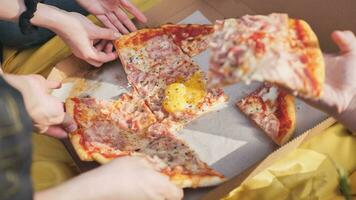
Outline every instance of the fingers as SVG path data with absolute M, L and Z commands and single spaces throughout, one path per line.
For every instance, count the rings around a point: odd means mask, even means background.
M 137 29 L 136 27 L 123 10 L 119 8 L 120 9 L 115 10 L 115 14 L 118 20 L 119 20 L 132 32 L 136 31 Z M 128 34 L 128 31 L 127 32 Z
M 170 200 L 181 200 L 183 197 L 184 196 L 183 191 L 181 188 L 179 188 L 173 184 L 168 180 L 166 184 L 165 183 L 166 187 L 164 191 L 166 193 L 164 194 L 165 198 L 165 199 Z
M 129 32 L 126 27 L 122 24 L 120 20 L 122 20 L 115 15 L 116 14 L 111 13 L 107 13 L 106 15 L 110 21 L 116 28 L 120 33 L 124 34 L 128 34 Z M 119 8 L 118 10 L 120 10 Z M 122 22 L 124 22 L 123 20 Z
M 40 133 L 44 133 L 47 135 L 58 138 L 66 138 L 68 134 L 74 132 L 77 128 L 77 126 L 73 118 L 71 117 L 67 114 L 65 114 L 63 119 L 62 123 L 55 124 L 47 126 L 48 125 L 35 125 L 35 126 Z
M 121 36 L 121 34 L 110 29 L 106 28 L 102 28 L 98 26 L 97 25 L 94 35 L 95 38 L 91 38 L 94 40 L 97 39 L 110 40 L 114 40 Z
M 153 178 L 155 179 L 153 183 L 154 183 L 154 188 L 158 188 L 157 192 L 160 194 L 158 196 L 162 197 L 162 199 L 169 200 L 179 200 L 183 198 L 183 190 L 180 188 L 179 188 L 171 182 L 168 176 L 161 174 L 160 173 L 155 171 L 155 175 Z
M 120 32 L 111 22 L 107 16 L 105 15 L 96 15 L 97 18 L 102 22 L 105 27 L 110 28 L 110 29 L 115 31 Z
M 46 135 L 51 136 L 57 138 L 66 138 L 67 136 L 67 132 L 59 125 L 52 125 L 54 126 L 49 126 L 47 130 L 46 132 L 45 130 Z
M 131 1 L 125 0 L 121 0 L 121 4 L 123 8 L 124 8 L 140 21 L 140 22 L 145 23 L 147 22 L 147 19 L 145 15 L 130 2 Z
M 350 31 L 334 31 L 332 34 L 332 38 L 333 40 L 337 45 L 341 51 L 343 53 L 347 53 L 352 51 L 356 51 L 356 39 L 354 34 Z
M 114 47 L 113 43 L 109 42 L 108 42 L 104 49 L 104 52 L 109 53 L 113 52 L 114 51 Z
M 109 41 L 103 40 L 102 40 L 97 44 L 96 43 L 95 47 L 97 50 L 98 51 L 103 51 L 103 50 L 106 46 L 108 42 Z
M 73 118 L 66 113 L 64 116 L 63 122 L 62 122 L 61 126 L 66 132 L 70 133 L 74 132 L 77 128 L 77 124 L 75 122 Z
M 61 82 L 58 81 L 46 80 L 47 84 L 47 88 L 50 89 L 57 89 L 61 88 Z
M 117 59 L 118 55 L 116 52 L 111 52 L 107 53 L 100 51 L 96 51 L 98 50 L 94 49 L 94 56 L 93 54 L 92 59 L 95 63 L 96 62 L 104 63 L 112 61 L 116 59 Z M 95 64 L 94 66 L 96 66 Z
M 103 64 L 103 62 L 99 62 L 92 59 L 86 59 L 87 62 L 91 65 L 95 67 L 101 67 Z

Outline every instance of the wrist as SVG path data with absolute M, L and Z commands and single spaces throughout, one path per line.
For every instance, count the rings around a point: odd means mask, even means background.
M 26 90 L 26 80 L 25 82 L 22 78 L 22 76 L 7 74 L 3 74 L 3 78 L 7 81 L 6 82 L 16 89 L 22 93 Z
M 11 0 L 13 1 L 9 1 L 3 0 L 5 1 L 1 1 L 0 14 L 0 19 L 8 20 L 11 21 L 16 22 L 21 14 L 26 10 L 26 7 L 23 1 L 17 1 Z
M 37 11 L 34 13 L 34 17 L 30 20 L 31 24 L 48 29 L 54 32 L 56 32 L 60 29 L 65 18 L 67 14 L 67 12 L 63 10 L 57 8 L 53 6 L 42 4 L 44 3 L 38 3 L 37 7 Z
M 356 94 L 352 99 L 352 100 L 349 105 L 344 112 L 341 113 L 336 115 L 335 117 L 338 121 L 344 125 L 350 130 L 355 133 L 356 133 Z

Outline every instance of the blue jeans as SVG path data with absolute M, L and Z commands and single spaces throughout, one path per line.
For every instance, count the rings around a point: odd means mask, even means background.
M 35 46 L 40 45 L 44 43 L 50 39 L 56 34 L 48 30 L 43 28 L 39 28 L 31 34 L 27 35 L 22 34 L 17 23 L 5 21 L 0 21 L 0 45 L 11 47 L 19 49 L 24 49 Z M 77 12 L 87 16 L 88 13 L 77 4 L 75 0 L 45 0 L 43 4 L 51 5 L 70 12 Z M 1 51 L 0 54 L 3 52 Z M 1 50 L 1 46 L 0 49 Z

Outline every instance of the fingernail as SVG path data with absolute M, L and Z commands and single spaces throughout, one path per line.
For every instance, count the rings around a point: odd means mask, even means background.
M 66 131 L 70 133 L 75 131 L 77 129 L 77 125 L 73 123 L 74 124 L 69 125 L 71 126 L 66 127 Z
M 115 32 L 114 35 L 117 39 L 118 38 L 122 36 L 121 33 L 117 32 Z

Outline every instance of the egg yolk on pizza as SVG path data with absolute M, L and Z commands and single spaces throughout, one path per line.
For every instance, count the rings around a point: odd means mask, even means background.
M 182 83 L 174 83 L 167 86 L 165 90 L 165 98 L 163 104 L 164 109 L 168 112 L 180 112 L 193 107 L 203 100 L 206 94 L 206 89 L 202 74 L 201 72 L 196 72 L 191 78 L 186 81 Z

